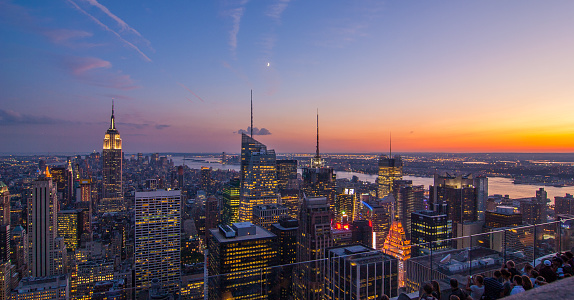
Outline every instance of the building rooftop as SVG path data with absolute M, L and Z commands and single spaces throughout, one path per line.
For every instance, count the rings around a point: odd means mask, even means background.
M 241 222 L 239 223 L 233 223 L 238 228 L 247 228 L 251 226 L 255 226 L 255 234 L 251 234 L 242 236 L 225 237 L 222 232 L 218 229 L 209 229 L 213 237 L 216 238 L 219 243 L 229 243 L 234 242 L 251 240 L 268 238 L 275 237 L 276 235 L 259 226 L 253 224 L 249 222 Z

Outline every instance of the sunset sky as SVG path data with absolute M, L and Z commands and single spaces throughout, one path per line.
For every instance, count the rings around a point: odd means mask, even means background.
M 100 0 L 0 1 L 0 153 L 92 152 L 101 150 L 104 133 L 109 126 L 112 97 L 115 101 L 116 120 L 125 152 L 240 152 L 240 130 L 247 130 L 250 120 L 250 89 L 253 93 L 254 127 L 271 133 L 254 137 L 279 152 L 314 152 L 316 111 L 320 114 L 321 152 L 388 152 L 390 131 L 394 152 L 574 152 L 574 0 L 536 1 L 523 0 L 491 1 L 309 1 L 298 0 L 240 1 L 122 1 Z

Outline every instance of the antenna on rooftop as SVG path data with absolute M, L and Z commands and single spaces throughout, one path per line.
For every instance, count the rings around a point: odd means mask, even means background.
M 251 125 L 250 129 L 251 137 L 253 137 L 253 108 L 252 93 L 252 89 L 251 91 Z

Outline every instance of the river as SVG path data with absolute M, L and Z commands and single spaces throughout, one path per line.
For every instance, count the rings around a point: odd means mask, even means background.
M 517 198 L 534 197 L 538 188 L 544 188 L 547 192 L 549 200 L 553 203 L 555 196 L 563 196 L 567 193 L 574 194 L 574 186 L 561 187 L 521 184 L 514 184 L 511 178 L 497 177 L 488 177 L 488 195 L 500 194 L 503 195 L 509 195 L 511 199 Z M 240 165 L 223 165 L 219 163 L 219 159 L 213 158 L 206 158 L 204 162 L 199 161 L 183 160 L 183 156 L 172 156 L 171 158 L 176 166 L 183 163 L 193 169 L 199 169 L 205 166 L 212 167 L 213 169 L 232 170 L 239 171 Z M 345 178 L 350 179 L 354 176 L 358 176 L 359 180 L 374 183 L 378 175 L 363 174 L 354 172 L 336 171 L 337 178 Z M 404 176 L 403 179 L 408 180 L 412 180 L 414 185 L 424 185 L 428 190 L 428 186 L 433 184 L 434 179 L 429 177 Z

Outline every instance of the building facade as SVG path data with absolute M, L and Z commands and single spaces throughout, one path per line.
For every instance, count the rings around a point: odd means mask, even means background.
M 116 128 L 113 104 L 110 126 L 105 135 L 103 144 L 102 159 L 103 164 L 102 169 L 103 180 L 102 185 L 102 199 L 100 199 L 100 205 L 99 210 L 103 212 L 109 212 L 120 211 L 126 208 L 123 202 L 123 181 L 122 177 L 123 163 L 122 140 L 119 132 Z
M 139 293 L 150 288 L 152 279 L 158 279 L 163 290 L 172 294 L 179 293 L 179 286 L 181 279 L 180 269 L 181 259 L 181 191 L 177 190 L 170 191 L 162 190 L 135 193 L 135 277 L 136 291 Z
M 403 163 L 401 157 L 397 155 L 393 157 L 384 155 L 381 155 L 378 160 L 378 169 L 379 167 L 377 182 L 378 187 L 377 194 L 378 198 L 383 198 L 392 192 L 393 184 L 394 180 L 402 180 L 403 172 Z

